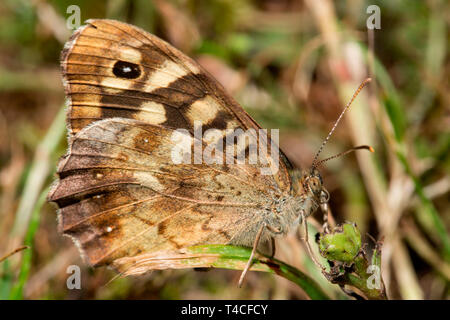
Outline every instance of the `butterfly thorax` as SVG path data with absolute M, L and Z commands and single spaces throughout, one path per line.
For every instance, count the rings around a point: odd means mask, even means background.
M 320 206 L 328 201 L 329 195 L 323 186 L 321 177 L 319 173 L 316 169 L 308 170 L 302 170 L 296 169 L 290 172 L 292 189 L 288 195 L 274 201 L 271 209 L 264 222 L 270 226 L 267 236 L 274 236 L 287 234 L 290 230 L 294 230 L 298 225 L 302 223 L 302 216 L 307 217 L 314 213 Z

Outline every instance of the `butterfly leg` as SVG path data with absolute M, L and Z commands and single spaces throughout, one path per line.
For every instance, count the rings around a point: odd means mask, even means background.
M 271 259 L 275 256 L 276 250 L 275 238 L 273 237 L 271 237 L 271 253 L 270 257 Z
M 301 211 L 301 217 L 304 225 L 305 233 L 305 238 L 304 238 L 308 252 L 315 265 L 321 269 L 323 273 L 325 271 L 326 271 L 325 267 L 318 261 L 314 253 L 313 252 L 309 242 L 308 229 L 308 227 L 305 214 L 304 215 L 304 211 Z
M 330 198 L 329 192 L 325 189 L 323 189 L 321 193 L 320 206 L 320 208 L 323 214 L 323 229 L 325 233 L 329 233 L 330 232 L 329 227 L 329 220 L 328 222 L 329 214 L 329 209 L 328 202 Z
M 251 266 L 255 254 L 263 231 L 266 226 L 267 225 L 263 224 L 258 231 L 257 235 L 256 235 L 251 254 L 249 259 L 242 273 L 241 274 L 238 284 L 238 287 L 241 287 L 244 279 Z
M 330 232 L 329 228 L 328 215 L 328 210 L 326 209 L 321 211 L 323 211 L 323 230 L 326 232 L 324 233 L 328 233 Z
M 279 235 L 284 233 L 282 228 L 277 228 L 273 227 L 270 225 L 266 225 L 266 227 L 272 234 L 273 235 Z M 272 235 L 271 237 L 271 253 L 270 258 L 272 258 L 275 256 L 276 248 L 275 239 Z

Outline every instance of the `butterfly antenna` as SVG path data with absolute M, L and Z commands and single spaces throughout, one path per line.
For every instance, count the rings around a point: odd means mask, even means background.
M 312 163 L 312 168 L 316 168 L 318 164 L 317 160 L 324 147 L 330 138 L 339 123 L 343 116 L 349 108 L 352 103 L 360 92 L 366 85 L 368 83 L 373 79 L 370 78 L 366 78 L 360 85 L 353 95 L 351 99 L 347 104 L 343 111 L 341 113 L 336 121 L 333 126 L 325 140 L 323 142 L 321 146 L 315 156 Z
M 325 162 L 329 161 L 329 160 L 337 158 L 352 152 L 358 150 L 363 149 L 371 151 L 369 152 L 374 152 L 374 149 L 370 146 L 365 145 L 361 145 L 361 146 L 354 147 L 344 152 L 341 152 L 337 154 L 327 158 L 319 161 L 315 163 L 314 168 L 318 167 Z

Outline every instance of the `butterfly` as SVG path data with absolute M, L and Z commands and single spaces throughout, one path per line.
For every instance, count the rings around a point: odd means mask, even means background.
M 195 137 L 195 123 L 200 123 L 205 130 L 212 128 L 217 135 L 214 142 L 230 143 L 226 139 L 230 132 L 244 131 L 254 135 L 261 128 L 206 70 L 194 61 L 161 39 L 134 26 L 113 20 L 88 20 L 72 35 L 62 51 L 61 62 L 63 81 L 67 99 L 68 153 L 60 159 L 57 170 L 58 179 L 49 193 L 48 200 L 58 205 L 58 230 L 73 239 L 85 261 L 92 266 L 112 265 L 118 258 L 138 256 L 150 252 L 174 250 L 200 244 L 229 244 L 254 247 L 246 271 L 259 245 L 287 232 L 298 225 L 321 206 L 325 206 L 329 198 L 316 165 L 306 170 L 295 169 L 281 151 L 275 160 L 266 152 L 264 162 L 270 174 L 261 174 L 261 163 L 173 163 L 173 151 L 177 144 L 172 137 L 180 128 L 190 139 L 188 149 L 198 142 L 204 147 L 203 142 Z M 254 136 L 256 142 L 274 145 L 270 136 Z M 239 151 L 245 153 L 250 145 L 243 143 Z

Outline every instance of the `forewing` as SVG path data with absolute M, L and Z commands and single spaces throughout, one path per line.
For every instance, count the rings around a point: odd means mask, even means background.
M 240 128 L 246 130 L 250 128 L 258 130 L 259 126 L 224 90 L 222 86 L 194 61 L 162 40 L 134 26 L 111 20 L 89 20 L 87 24 L 75 32 L 63 51 L 61 61 L 66 93 L 69 100 L 68 121 L 69 133 L 71 137 L 89 124 L 102 119 L 117 117 L 133 119 L 173 128 L 185 128 L 193 133 L 195 120 L 202 124 L 204 132 L 208 129 L 217 129 L 222 131 L 224 141 L 229 130 Z M 281 190 L 290 190 L 290 180 L 287 168 L 290 164 L 280 150 L 280 157 L 268 163 L 272 174 L 265 177 Z M 255 140 L 271 149 L 271 140 L 257 135 Z

